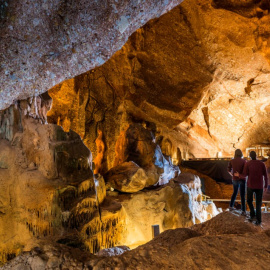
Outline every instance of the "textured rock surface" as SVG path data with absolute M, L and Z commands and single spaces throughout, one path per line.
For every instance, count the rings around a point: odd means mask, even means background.
M 181 179 L 171 180 L 167 185 L 129 194 L 108 193 L 103 203 L 100 204 L 100 209 L 95 208 L 91 205 L 86 205 L 86 199 L 79 201 L 73 209 L 69 224 L 73 224 L 73 228 L 77 228 L 80 232 L 81 237 L 87 248 L 91 253 L 95 253 L 101 249 L 119 245 L 126 245 L 130 247 L 135 247 L 152 239 L 152 225 L 159 225 L 161 232 L 172 228 L 187 227 L 197 223 L 203 222 L 211 218 L 219 213 L 214 204 L 204 204 L 201 200 L 201 195 L 200 182 L 199 178 L 191 174 L 184 174 Z
M 4 270 L 9 269 L 29 269 L 32 265 L 33 257 L 46 264 L 47 269 L 58 269 L 57 266 L 66 267 L 70 269 L 87 269 L 91 268 L 96 269 L 183 269 L 181 268 L 194 270 L 205 269 L 268 269 L 270 260 L 269 253 L 269 226 L 265 230 L 244 221 L 244 217 L 226 212 L 219 215 L 215 218 L 205 223 L 204 228 L 201 232 L 197 230 L 198 227 L 185 228 L 172 230 L 167 230 L 148 243 L 125 253 L 119 256 L 109 257 L 93 257 L 81 252 L 57 245 L 53 247 L 45 244 L 41 249 L 26 252 L 3 267 Z M 228 235 L 227 228 L 232 228 Z M 217 236 L 215 228 L 219 230 Z
M 0 195 L 0 261 L 5 262 L 24 250 L 28 250 L 37 244 L 38 239 L 51 236 L 58 237 L 63 234 L 67 214 L 66 209 L 73 200 L 86 194 L 93 194 L 96 199 L 95 190 L 100 198 L 106 196 L 99 191 L 98 183 L 102 184 L 101 179 L 94 181 L 91 166 L 91 153 L 81 140 L 78 134 L 74 132 L 65 133 L 60 126 L 52 125 L 41 125 L 42 117 L 38 112 L 30 117 L 31 105 L 25 100 L 1 113 L 2 120 L 1 124 L 0 157 L 0 184 L 1 188 Z
M 181 183 L 177 179 L 166 185 L 138 192 L 146 186 L 150 175 L 155 174 L 155 184 L 160 179 L 165 183 L 175 176 L 175 172 L 179 172 L 179 168 L 171 164 L 169 159 L 164 157 L 159 147 L 152 140 L 151 132 L 138 124 L 127 129 L 133 135 L 120 137 L 120 141 L 127 140 L 128 143 L 118 144 L 119 155 L 124 158 L 121 162 L 129 158 L 135 159 L 147 168 L 147 173 L 132 161 L 122 163 L 111 170 L 112 176 L 118 178 L 120 190 L 133 192 L 129 195 L 121 195 L 114 191 L 114 196 L 106 196 L 106 186 L 103 177 L 99 174 L 93 175 L 92 169 L 91 152 L 83 143 L 79 135 L 71 130 L 67 133 L 59 126 L 51 124 L 46 125 L 40 124 L 44 121 L 42 113 L 31 115 L 31 104 L 26 101 L 22 101 L 1 113 L 1 134 L 0 147 L 1 151 L 0 160 L 0 262 L 6 262 L 21 252 L 40 245 L 40 240 L 59 243 L 88 250 L 92 253 L 118 245 L 136 245 L 151 240 L 151 224 L 159 224 L 162 231 L 171 228 L 188 226 L 205 220 L 217 214 L 217 212 L 202 204 L 200 187 L 195 176 L 191 174 Z M 134 189 L 134 179 L 129 183 L 124 183 L 122 175 L 117 173 L 121 167 L 125 169 L 128 180 L 133 177 L 135 167 L 136 180 L 139 184 L 139 189 Z M 37 257 L 30 259 L 29 264 L 37 269 L 45 267 L 46 262 Z M 155 169 L 149 171 L 149 165 Z M 155 166 L 160 167 L 159 172 Z
M 141 168 L 135 163 L 131 161 L 129 162 L 125 162 L 118 166 L 114 167 L 110 170 L 104 175 L 105 180 L 110 183 L 113 188 L 123 192 L 128 192 L 133 193 L 142 190 L 146 185 L 147 180 L 147 176 L 144 170 Z
M 42 93 L 66 79 L 78 75 L 104 63 L 115 52 L 119 50 L 133 32 L 152 18 L 158 17 L 181 2 L 181 0 L 163 1 L 164 0 L 142 1 L 133 0 L 109 1 L 104 2 L 79 0 L 75 2 L 60 0 L 39 0 L 34 2 L 24 0 L 20 1 L 0 1 L 0 30 L 1 34 L 0 51 L 0 101 L 0 110 L 9 106 L 14 100 L 22 99 Z
M 126 214 L 126 226 L 127 230 L 123 232 L 124 237 L 121 244 L 125 243 L 129 246 L 133 247 L 151 240 L 152 238 L 152 225 L 159 225 L 160 232 L 173 228 L 188 227 L 194 224 L 206 221 L 219 213 L 214 204 L 204 204 L 201 200 L 201 196 L 200 179 L 192 174 L 181 174 L 181 181 L 180 178 L 172 180 L 167 184 L 155 189 L 142 191 L 131 195 L 128 199 L 119 197 L 121 203 Z
M 270 259 L 268 252 L 269 246 L 269 229 L 262 233 L 260 228 L 244 222 L 244 218 L 235 216 L 230 213 L 223 213 L 223 223 L 216 222 L 220 215 L 205 223 L 205 229 L 203 233 L 188 229 L 183 229 L 169 230 L 160 235 L 148 243 L 120 256 L 108 258 L 102 260 L 96 263 L 94 269 L 117 267 L 121 269 L 157 269 L 161 268 L 168 269 L 229 269 L 254 268 L 267 269 Z M 221 227 L 219 235 L 214 234 L 211 227 L 217 224 Z M 238 227 L 238 230 L 229 234 L 224 233 L 228 227 Z M 253 245 L 258 247 L 251 251 Z M 239 226 L 242 230 L 239 234 Z M 157 252 L 157 245 L 159 248 Z
M 161 150 L 159 145 L 155 142 L 155 138 L 153 133 L 141 124 L 135 123 L 137 124 L 130 124 L 125 130 L 121 132 L 116 142 L 115 147 L 115 156 L 114 165 L 120 165 L 125 162 L 133 161 L 145 170 L 147 177 L 145 185 L 147 187 L 159 183 L 160 185 L 168 183 L 169 180 L 175 177 L 180 173 L 180 169 L 172 164 L 170 158 L 166 159 L 163 154 Z
M 101 127 L 108 147 L 107 154 L 108 160 L 112 160 L 109 150 L 114 143 L 105 135 L 111 131 L 116 137 L 123 126 L 118 124 L 122 120 L 148 121 L 156 135 L 162 136 L 164 146 L 175 161 L 180 150 L 183 158 L 215 156 L 220 150 L 224 156 L 232 155 L 235 148 L 245 148 L 253 144 L 269 142 L 269 75 L 270 71 L 269 42 L 269 4 L 263 1 L 213 1 L 187 0 L 173 10 L 159 18 L 148 23 L 133 34 L 123 48 L 101 67 L 67 82 L 50 91 L 55 103 L 49 119 L 55 123 L 59 117 L 61 123 L 71 121 L 70 127 L 77 129 L 88 146 L 92 145 L 97 135 L 96 130 Z M 75 96 L 74 112 L 68 111 L 67 104 L 72 104 L 71 95 Z M 264 11 L 258 15 L 258 8 Z M 70 93 L 67 99 L 63 93 Z M 95 147 L 90 147 L 95 155 Z M 82 116 L 78 121 L 76 114 Z M 57 112 L 59 105 L 62 109 Z
M 23 132 L 15 134 L 12 143 L 5 140 L 0 140 L 0 147 L 1 151 L 0 160 L 0 183 L 1 187 L 0 196 L 0 207 L 1 211 L 0 222 L 0 261 L 4 262 L 24 250 L 28 250 L 37 244 L 38 239 L 43 237 L 56 236 L 63 232 L 62 223 L 65 219 L 65 213 L 62 212 L 61 207 L 67 203 L 68 199 L 81 195 L 85 189 L 78 190 L 75 183 L 85 182 L 89 182 L 87 190 L 94 192 L 94 182 L 88 160 L 90 156 L 90 152 L 84 145 L 77 134 L 67 134 L 59 127 L 52 125 L 39 125 L 38 120 L 30 119 L 23 119 Z M 71 145 L 80 150 L 80 156 L 75 155 Z M 65 191 L 72 189 L 68 196 L 64 196 L 68 193 L 63 192 L 63 187 Z M 66 155 L 58 159 L 60 153 Z M 68 187 L 72 182 L 73 186 Z

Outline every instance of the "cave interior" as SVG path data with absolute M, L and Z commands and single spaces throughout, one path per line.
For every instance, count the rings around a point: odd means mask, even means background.
M 235 202 L 235 211 L 228 211 L 233 188 L 227 167 L 237 148 L 241 149 L 245 159 L 249 161 L 249 153 L 255 150 L 258 159 L 270 168 L 270 0 L 160 0 L 138 1 L 128 0 L 88 1 L 48 0 L 26 1 L 0 0 L 0 254 L 1 269 L 245 269 L 269 269 L 270 235 L 270 189 L 263 194 L 263 226 L 256 227 L 241 215 L 240 195 Z

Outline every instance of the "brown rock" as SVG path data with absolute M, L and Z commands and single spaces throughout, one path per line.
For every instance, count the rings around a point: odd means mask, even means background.
M 199 157 L 216 157 L 218 151 L 224 156 L 232 156 L 235 148 L 240 148 L 244 151 L 246 147 L 268 141 L 270 126 L 267 105 L 269 101 L 269 60 L 270 50 L 268 44 L 270 14 L 265 14 L 258 20 L 255 8 L 260 8 L 265 13 L 268 9 L 267 3 L 250 1 L 200 1 L 188 0 L 161 18 L 152 21 L 132 35 L 124 47 L 101 67 L 74 79 L 74 86 L 69 88 L 68 92 L 86 97 L 74 110 L 84 116 L 79 122 L 70 111 L 65 112 L 61 119 L 70 119 L 72 126 L 85 126 L 86 122 L 89 130 L 84 135 L 84 139 L 95 155 L 95 146 L 92 145 L 97 135 L 96 131 L 101 124 L 108 149 L 104 156 L 109 169 L 113 166 L 115 139 L 123 126 L 119 123 L 124 119 L 126 113 L 130 119 L 155 123 L 158 132 L 172 143 L 172 156 L 175 160 L 178 147 L 184 159 Z M 57 119 L 57 109 L 52 110 L 53 119 Z M 86 103 L 88 113 L 82 112 Z M 88 85 L 91 85 L 91 97 L 88 92 Z M 59 87 L 50 92 L 54 93 L 59 91 Z M 61 97 L 66 87 L 63 86 Z M 100 121 L 102 115 L 104 123 Z
M 126 130 L 121 133 L 116 143 L 115 152 L 116 152 L 115 161 L 115 166 L 123 163 L 124 162 L 133 161 L 141 167 L 145 167 L 152 164 L 154 159 L 155 151 L 156 146 L 153 141 L 153 136 L 149 130 L 145 129 L 142 125 L 138 124 L 131 124 Z
M 96 140 L 95 141 L 97 148 L 97 154 L 94 160 L 93 161 L 95 167 L 94 172 L 94 174 L 98 174 L 100 172 L 104 155 L 105 145 L 103 141 L 103 134 L 101 130 L 98 130 L 98 136 Z
M 118 166 L 114 167 L 105 174 L 104 177 L 107 182 L 110 182 L 113 188 L 123 192 L 127 192 L 132 193 L 136 192 L 145 188 L 147 182 L 147 178 L 148 178 L 144 170 L 137 165 L 137 164 L 132 161 L 128 161 L 130 162 L 125 162 Z
M 3 119 L 0 137 L 5 139 L 0 139 L 0 214 L 0 261 L 5 262 L 24 250 L 29 249 L 36 245 L 40 237 L 49 237 L 58 235 L 59 231 L 65 231 L 63 227 L 70 214 L 69 212 L 77 198 L 93 194 L 96 200 L 95 190 L 97 185 L 98 198 L 101 203 L 105 196 L 105 184 L 98 178 L 94 180 L 90 165 L 90 152 L 80 139 L 79 135 L 72 131 L 65 133 L 60 126 L 40 124 L 40 119 L 34 119 L 25 114 L 20 103 L 17 107 L 11 106 L 6 112 L 2 112 Z M 36 258 L 30 263 L 34 269 L 46 268 L 40 258 Z

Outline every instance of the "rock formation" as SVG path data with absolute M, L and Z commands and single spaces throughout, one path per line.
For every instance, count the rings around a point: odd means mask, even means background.
M 113 188 L 123 192 L 131 192 L 131 193 L 139 191 L 145 188 L 146 187 L 146 183 L 148 179 L 146 174 L 145 171 L 132 161 L 128 162 L 125 162 L 113 168 L 107 172 L 104 176 L 107 182 L 110 183 Z
M 119 256 L 106 257 L 94 256 L 80 252 L 77 250 L 71 250 L 67 247 L 59 244 L 53 247 L 45 243 L 40 249 L 26 252 L 3 267 L 3 270 L 14 269 L 32 269 L 37 265 L 42 265 L 43 269 L 51 269 L 60 265 L 64 267 L 76 269 L 104 269 L 108 268 L 131 269 L 182 269 L 180 268 L 189 269 L 238 269 L 242 268 L 263 269 L 268 269 L 269 263 L 269 225 L 262 229 L 244 221 L 245 218 L 235 213 L 225 212 L 206 222 L 202 225 L 197 225 L 190 228 L 184 228 L 172 230 L 167 230 L 149 242 L 131 251 L 127 251 Z
M 95 253 L 102 249 L 109 248 L 120 245 L 127 245 L 136 246 L 140 243 L 144 243 L 152 238 L 151 228 L 152 224 L 159 224 L 161 231 L 178 227 L 185 227 L 208 219 L 218 213 L 202 203 L 200 199 L 201 194 L 200 185 L 197 178 L 193 175 L 188 176 L 187 182 L 180 183 L 177 178 L 175 183 L 172 179 L 180 172 L 178 167 L 171 164 L 163 155 L 151 136 L 151 132 L 139 124 L 130 125 L 119 138 L 116 151 L 118 155 L 116 165 L 105 176 L 105 180 L 114 179 L 106 183 L 100 174 L 93 174 L 91 152 L 83 143 L 79 135 L 73 131 L 66 132 L 59 126 L 52 124 L 44 124 L 44 112 L 48 106 L 41 104 L 51 104 L 39 102 L 35 99 L 21 101 L 1 113 L 0 168 L 1 201 L 0 208 L 0 255 L 1 262 L 5 262 L 24 251 L 40 245 L 41 241 L 50 242 L 57 242 L 68 246 L 77 247 Z M 122 195 L 115 192 L 106 194 L 106 188 L 112 186 L 120 191 L 131 193 Z M 153 185 L 158 183 L 159 179 L 163 179 L 163 185 L 155 187 Z M 42 263 L 38 260 L 34 259 L 32 263 Z M 139 167 L 133 160 L 139 163 L 143 168 Z M 144 189 L 151 186 L 150 190 Z
M 64 197 L 67 192 L 62 192 L 63 187 L 66 191 L 72 182 L 73 194 L 69 193 L 69 197 L 73 198 L 80 195 L 82 191 L 77 189 L 76 184 L 80 188 L 86 182 L 88 182 L 88 189 L 93 189 L 94 185 L 93 176 L 91 169 L 90 151 L 82 142 L 78 134 L 72 131 L 65 133 L 60 126 L 52 125 L 43 125 L 39 123 L 39 119 L 34 119 L 24 114 L 24 109 L 19 106 L 26 103 L 21 103 L 16 106 L 11 106 L 2 116 L 3 121 L 2 124 L 1 134 L 5 139 L 0 140 L 1 148 L 0 162 L 1 200 L 1 216 L 0 220 L 1 236 L 1 262 L 5 261 L 13 256 L 26 249 L 33 247 L 39 237 L 43 237 L 55 235 L 61 230 L 64 215 L 61 211 L 61 204 L 66 204 Z
M 0 51 L 1 58 L 0 72 L 0 82 L 1 86 L 0 97 L 0 110 L 7 108 L 14 101 L 43 93 L 56 84 L 80 74 L 102 64 L 125 43 L 128 37 L 138 28 L 151 19 L 159 16 L 179 4 L 183 0 L 162 1 L 164 0 L 143 1 L 129 0 L 99 2 L 95 1 L 88 2 L 81 0 L 74 2 L 59 0 L 40 0 L 33 2 L 25 0 L 18 1 L 0 1 L 0 30 L 1 34 Z
M 157 268 L 237 268 L 236 260 L 247 257 L 251 243 L 256 243 L 260 251 L 249 257 L 247 261 L 241 260 L 241 266 L 268 267 L 268 244 L 269 231 L 245 223 L 238 213 L 225 213 L 203 224 L 219 213 L 215 205 L 202 200 L 201 181 L 194 171 L 180 171 L 181 160 L 193 157 L 216 157 L 218 152 L 230 157 L 235 148 L 245 149 L 253 144 L 269 143 L 269 119 L 270 29 L 270 1 L 188 0 L 157 19 L 153 19 L 132 34 L 134 30 L 149 19 L 160 15 L 182 1 L 108 1 L 103 6 L 98 2 L 41 1 L 31 2 L 23 0 L 16 3 L 10 0 L 0 4 L 1 42 L 0 108 L 0 121 L 0 262 L 5 263 L 21 253 L 3 269 L 88 268 L 152 269 Z M 212 180 L 199 175 L 204 181 L 204 186 L 212 196 L 224 197 L 224 186 L 218 185 L 212 186 Z M 162 234 L 152 241 L 152 225 L 158 225 Z M 106 253 L 120 255 L 107 258 L 92 255 L 106 248 Z M 135 247 L 150 242 L 130 251 L 120 246 Z M 230 251 L 231 258 L 224 256 Z
M 105 145 L 103 141 L 103 137 L 102 134 L 103 134 L 101 130 L 98 130 L 98 136 L 96 140 L 95 141 L 97 149 L 97 154 L 94 160 L 93 161 L 95 167 L 94 172 L 96 174 L 98 174 L 100 172 L 104 156 Z
M 224 156 L 231 156 L 236 148 L 244 149 L 252 145 L 269 142 L 269 84 L 269 23 L 270 17 L 268 13 L 269 5 L 263 1 L 238 1 L 211 1 L 187 0 L 173 10 L 157 19 L 151 21 L 133 34 L 123 48 L 102 66 L 49 90 L 55 105 L 50 114 L 50 121 L 55 122 L 59 116 L 62 121 L 66 118 L 71 120 L 71 126 L 83 136 L 85 142 L 93 151 L 94 156 L 96 155 L 92 137 L 98 127 L 103 126 L 104 138 L 109 149 L 116 143 L 104 133 L 110 133 L 116 138 L 124 125 L 118 123 L 132 120 L 145 122 L 155 134 L 163 138 L 163 150 L 168 149 L 173 160 L 177 163 L 177 148 L 181 151 L 183 159 L 194 157 L 216 157 L 218 151 Z M 110 161 L 115 157 L 107 150 L 108 169 L 112 167 Z M 64 93 L 69 93 L 69 97 L 61 101 L 65 95 Z M 73 108 L 72 112 L 67 110 L 69 105 Z

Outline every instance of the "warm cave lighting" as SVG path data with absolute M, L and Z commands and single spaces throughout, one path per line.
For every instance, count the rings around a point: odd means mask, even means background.
M 222 152 L 218 152 L 217 155 L 218 158 L 222 158 Z

